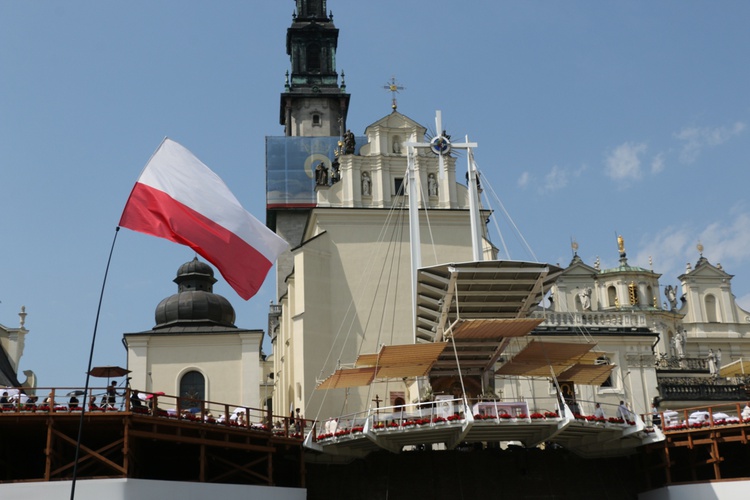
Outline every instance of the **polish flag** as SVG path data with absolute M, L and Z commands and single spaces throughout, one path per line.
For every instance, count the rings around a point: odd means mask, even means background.
M 167 138 L 162 143 L 147 164 L 131 193 L 120 220 L 120 226 L 189 246 L 208 261 L 215 265 L 229 284 L 246 301 L 257 293 L 274 262 L 288 246 L 287 242 L 278 236 L 244 209 L 221 179 L 183 146 Z

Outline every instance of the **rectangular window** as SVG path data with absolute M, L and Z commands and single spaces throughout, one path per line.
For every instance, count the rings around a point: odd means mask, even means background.
M 394 181 L 394 194 L 397 195 L 405 195 L 404 191 L 403 193 L 404 185 L 403 178 L 395 178 Z

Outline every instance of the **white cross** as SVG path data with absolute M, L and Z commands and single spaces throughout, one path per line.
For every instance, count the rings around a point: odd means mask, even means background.
M 447 178 L 444 157 L 449 155 L 452 149 L 467 149 L 477 147 L 477 143 L 452 143 L 446 132 L 442 127 L 442 114 L 440 110 L 437 110 L 435 119 L 436 125 L 436 134 L 429 143 L 408 142 L 405 146 L 415 148 L 428 148 L 439 157 L 439 167 L 441 181 Z M 410 161 L 412 160 L 410 155 Z
M 421 242 L 419 226 L 419 215 L 417 201 L 417 188 L 414 155 L 414 148 L 430 148 L 439 158 L 440 179 L 445 181 L 447 177 L 444 161 L 444 157 L 450 154 L 452 148 L 467 149 L 477 147 L 477 143 L 468 143 L 468 137 L 466 143 L 452 143 L 442 127 L 441 110 L 436 110 L 436 135 L 429 143 L 409 142 L 405 143 L 408 149 L 407 180 L 408 185 L 411 252 L 412 286 L 412 306 L 414 321 L 413 327 L 414 339 L 416 344 L 416 306 L 417 284 L 417 272 L 421 264 Z

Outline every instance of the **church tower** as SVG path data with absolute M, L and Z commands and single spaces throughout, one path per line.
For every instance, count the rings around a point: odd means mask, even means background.
M 346 129 L 346 119 L 350 96 L 346 93 L 343 71 L 341 85 L 339 85 L 336 67 L 336 53 L 338 38 L 338 32 L 333 23 L 333 14 L 326 14 L 326 0 L 296 0 L 296 9 L 291 27 L 287 29 L 286 50 L 291 62 L 291 75 L 287 74 L 284 91 L 281 95 L 280 108 L 280 124 L 284 126 L 285 136 L 324 137 L 342 137 Z
M 310 212 L 316 206 L 317 190 L 324 189 L 316 177 L 316 169 L 331 172 L 337 156 L 341 154 L 350 96 L 347 92 L 342 71 L 340 86 L 336 65 L 336 53 L 339 30 L 334 26 L 332 13 L 327 13 L 327 0 L 295 0 L 296 7 L 291 25 L 286 33 L 286 51 L 290 58 L 291 72 L 287 71 L 283 92 L 280 97 L 280 124 L 284 126 L 284 135 L 266 137 L 266 224 L 294 248 L 301 243 L 302 234 Z M 286 279 L 294 269 L 290 250 L 286 250 L 277 261 L 277 296 L 282 297 L 286 291 Z M 333 181 L 333 175 L 328 175 L 328 185 Z M 365 138 L 359 138 L 358 143 L 363 143 Z

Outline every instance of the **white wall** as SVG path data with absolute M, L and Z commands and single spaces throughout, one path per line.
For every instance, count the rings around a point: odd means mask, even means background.
M 639 495 L 639 500 L 712 500 L 737 499 L 746 498 L 750 489 L 750 480 L 727 480 L 723 481 L 700 483 L 692 483 L 680 485 L 675 485 L 650 491 Z
M 307 490 L 299 488 L 291 488 L 222 484 L 216 484 L 129 479 L 104 479 L 100 480 L 81 480 L 76 482 L 75 500 L 162 500 L 170 498 L 178 498 L 182 500 L 200 500 L 224 498 L 230 499 L 249 498 L 260 500 L 305 500 Z M 71 498 L 71 481 L 45 482 L 0 484 L 0 497 L 4 500 L 27 500 L 31 499 L 66 500 Z

